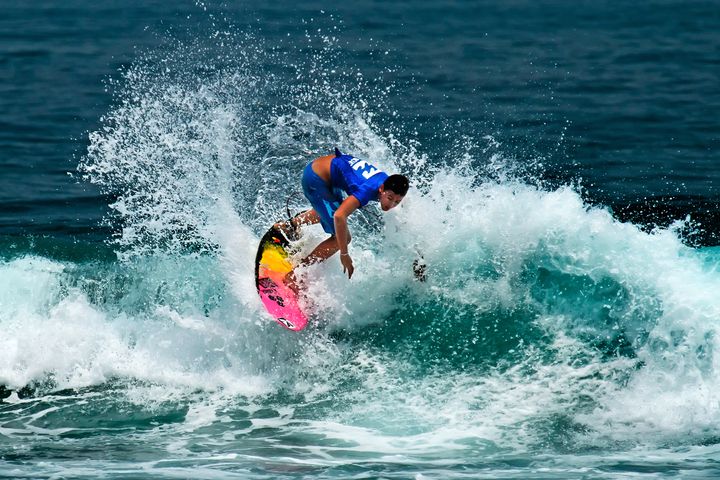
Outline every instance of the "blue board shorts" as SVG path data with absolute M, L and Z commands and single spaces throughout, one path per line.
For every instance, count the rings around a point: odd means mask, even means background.
M 320 222 L 325 232 L 331 235 L 335 235 L 335 231 L 333 215 L 343 201 L 343 193 L 341 189 L 337 188 L 333 188 L 329 185 L 312 170 L 312 162 L 305 167 L 302 178 L 302 183 L 303 192 L 320 218 Z

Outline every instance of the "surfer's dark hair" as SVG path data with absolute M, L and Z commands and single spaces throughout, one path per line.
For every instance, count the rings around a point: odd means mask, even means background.
M 396 194 L 401 196 L 405 196 L 409 188 L 409 181 L 407 177 L 399 174 L 395 174 L 390 176 L 384 181 L 383 185 L 386 190 L 391 190 Z

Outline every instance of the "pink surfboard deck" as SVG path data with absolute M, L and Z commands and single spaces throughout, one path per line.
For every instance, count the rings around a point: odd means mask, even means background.
M 301 308 L 296 293 L 286 284 L 285 279 L 288 273 L 292 272 L 293 268 L 289 260 L 289 242 L 283 233 L 273 226 L 266 233 L 260 241 L 256 257 L 256 287 L 262 302 L 269 314 L 284 327 L 293 331 L 299 331 L 306 327 L 308 320 Z

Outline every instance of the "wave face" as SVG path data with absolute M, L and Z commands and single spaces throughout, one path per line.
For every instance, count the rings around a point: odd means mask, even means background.
M 0 264 L 0 393 L 0 451 L 19 476 L 108 477 L 368 478 L 467 478 L 468 471 L 509 478 L 597 478 L 693 469 L 711 473 L 718 448 L 720 369 L 717 357 L 720 304 L 717 248 L 694 249 L 682 244 L 683 223 L 651 231 L 618 221 L 607 208 L 588 205 L 573 185 L 547 186 L 534 175 L 543 167 L 531 158 L 521 163 L 492 135 L 469 137 L 445 124 L 443 135 L 456 135 L 455 148 L 440 158 L 393 115 L 386 99 L 400 88 L 379 78 L 366 80 L 358 68 L 333 69 L 341 60 L 332 35 L 307 35 L 313 52 L 262 48 L 253 35 L 224 34 L 223 43 L 178 43 L 147 55 L 112 81 L 116 102 L 93 133 L 78 172 L 112 199 L 106 221 L 117 233 L 109 246 L 85 245 L 103 252 L 91 256 L 62 245 L 57 255 L 9 253 Z M 305 270 L 312 325 L 299 334 L 286 331 L 267 318 L 254 289 L 254 256 L 261 233 L 284 214 L 286 199 L 294 212 L 304 207 L 298 177 L 306 162 L 338 146 L 387 170 L 408 173 L 414 185 L 401 206 L 385 215 L 373 206 L 352 217 L 354 278 L 347 282 L 336 258 Z M 299 247 L 305 253 L 324 238 L 321 229 L 308 227 Z M 33 449 L 64 459 L 23 470 L 22 461 L 38 456 Z M 428 267 L 425 283 L 414 279 L 412 265 L 421 256 Z

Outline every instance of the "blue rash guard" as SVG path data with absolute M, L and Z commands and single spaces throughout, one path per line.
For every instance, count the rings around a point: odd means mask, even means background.
M 366 205 L 371 201 L 378 201 L 378 189 L 388 177 L 388 175 L 365 161 L 348 155 L 343 155 L 332 159 L 330 170 L 332 187 L 343 189 L 348 195 L 352 195 L 356 197 L 360 203 L 361 207 Z
M 356 197 L 362 207 L 373 201 L 378 201 L 378 189 L 389 176 L 365 161 L 348 155 L 339 155 L 332 159 L 330 169 L 330 185 L 326 184 L 312 169 L 312 162 L 307 165 L 303 173 L 302 183 L 303 191 L 320 218 L 321 224 L 325 232 L 334 235 L 335 231 L 333 216 L 343 200 L 343 191 L 348 195 L 352 195 Z

